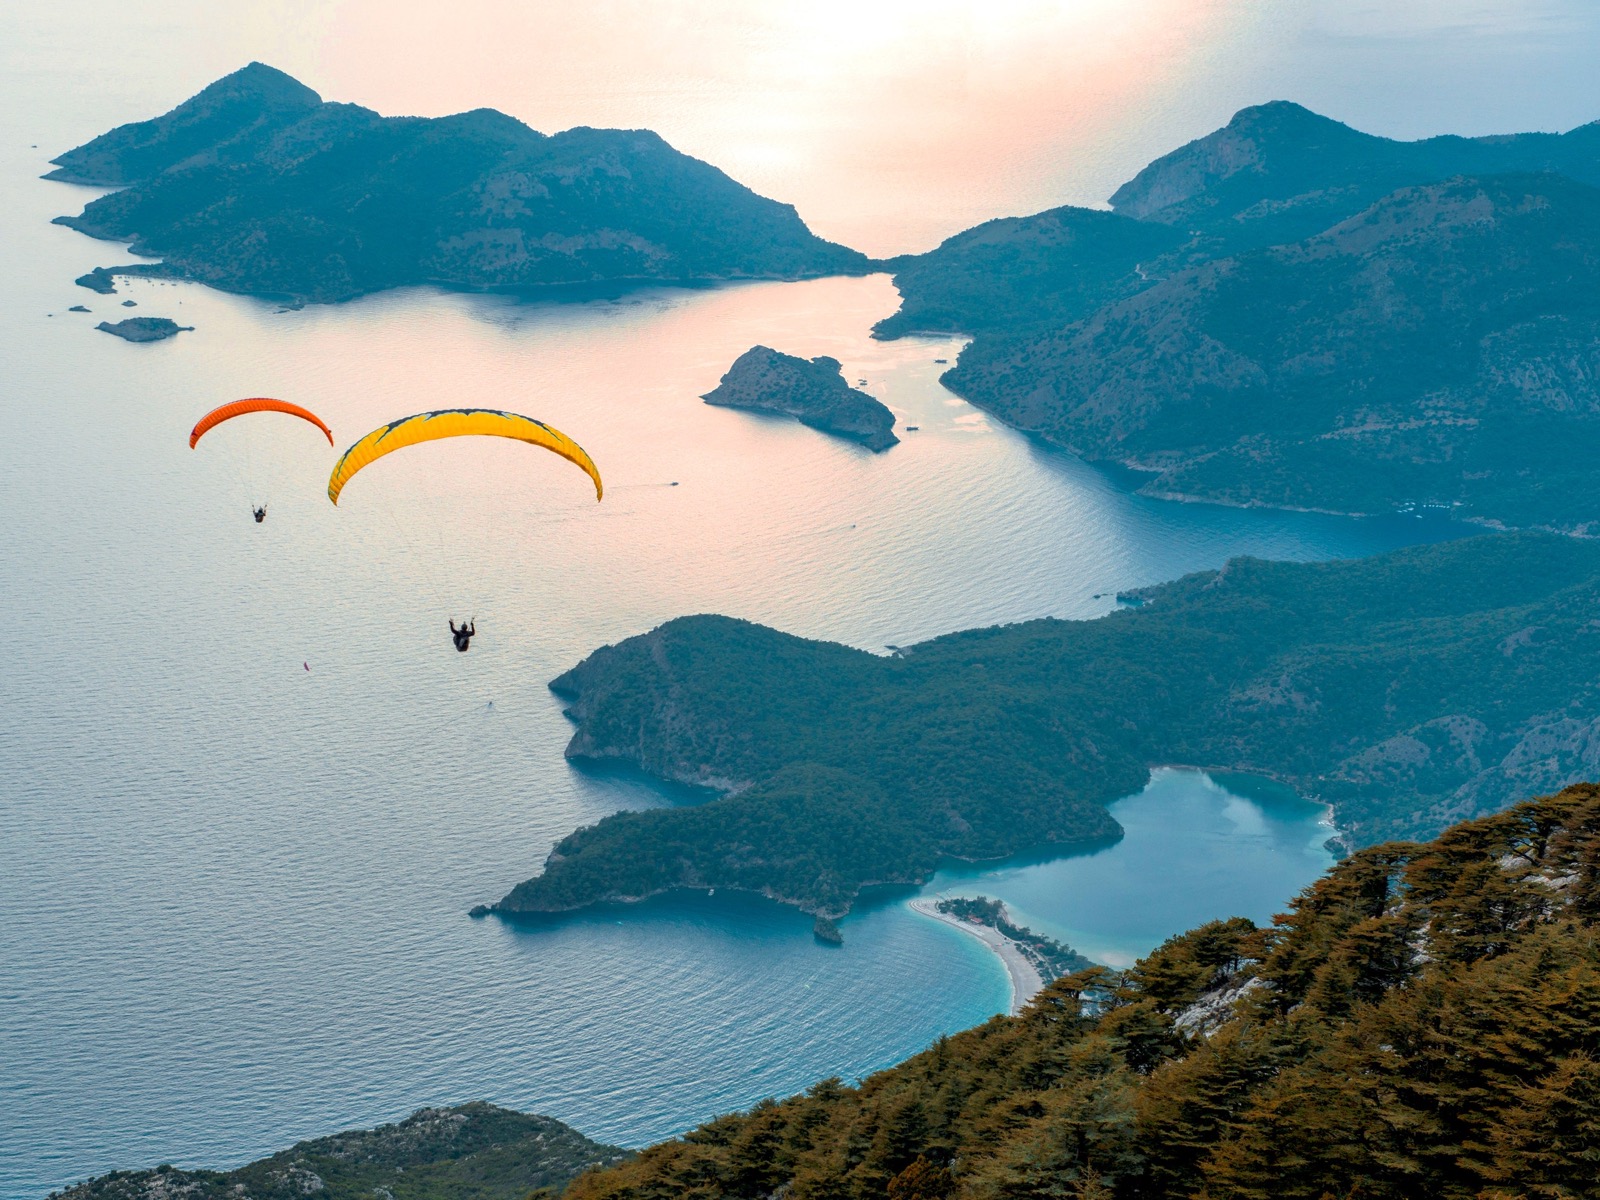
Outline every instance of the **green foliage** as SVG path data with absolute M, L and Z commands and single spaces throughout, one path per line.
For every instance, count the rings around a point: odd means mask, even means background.
M 1586 775 L 1600 696 L 1591 664 L 1600 647 L 1600 544 L 1530 533 L 1472 538 L 1348 563 L 1288 564 L 1246 559 L 1140 593 L 1146 604 L 1092 621 L 1042 621 L 948 635 L 887 658 L 718 617 L 686 618 L 599 652 L 555 682 L 580 724 L 567 753 L 577 759 L 626 762 L 663 777 L 720 788 L 727 794 L 700 806 L 617 814 L 560 841 L 542 875 L 515 888 L 500 908 L 546 912 L 685 886 L 746 888 L 834 917 L 847 910 L 865 883 L 922 881 L 946 858 L 993 859 L 1038 846 L 1080 846 L 1117 836 L 1105 805 L 1144 786 L 1150 765 L 1177 761 L 1266 774 L 1335 805 L 1339 823 L 1354 844 L 1421 835 Z M 1341 922 L 1376 920 L 1339 970 L 1379 987 L 1404 966 L 1395 958 L 1409 933 L 1382 922 L 1386 864 L 1359 857 L 1342 876 Z M 1485 892 L 1454 937 L 1494 938 L 1473 928 L 1513 900 Z M 1271 968 L 1298 999 L 1314 984 L 1308 968 L 1287 960 Z
M 112 1172 L 59 1193 L 59 1200 L 241 1200 L 471 1200 L 529 1200 L 561 1187 L 584 1170 L 626 1158 L 625 1150 L 595 1143 L 557 1120 L 510 1111 L 480 1102 L 447 1109 L 423 1109 L 401 1122 L 368 1131 L 354 1131 L 309 1141 L 232 1171 L 179 1170 L 165 1164 L 153 1170 Z
M 1380 846 L 1338 864 L 1268 931 L 1244 921 L 1216 922 L 1171 940 L 1120 977 L 1098 969 L 1059 980 L 1017 1018 L 997 1018 L 848 1089 L 831 1080 L 805 1095 L 729 1117 L 574 1183 L 570 1200 L 630 1200 L 673 1195 L 719 1198 L 1007 1200 L 1091 1196 L 1106 1200 L 1321 1200 L 1325 1197 L 1456 1200 L 1591 1200 L 1600 1194 L 1600 949 L 1593 925 L 1594 877 L 1583 872 L 1600 846 L 1600 786 L 1585 785 L 1453 829 L 1433 843 Z M 1397 969 L 1393 930 L 1407 931 Z

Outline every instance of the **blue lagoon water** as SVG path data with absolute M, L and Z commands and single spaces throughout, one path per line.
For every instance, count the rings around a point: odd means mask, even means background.
M 1332 862 L 1326 843 L 1335 832 L 1325 808 L 1265 779 L 1160 767 L 1143 791 L 1115 802 L 1110 810 L 1125 831 L 1117 844 L 1086 855 L 1021 858 L 997 865 L 954 865 L 937 873 L 920 891 L 930 897 L 986 895 L 1006 902 L 1013 921 L 1073 946 L 1099 963 L 1125 967 L 1167 938 L 1193 927 L 1200 912 L 1203 920 L 1242 916 L 1266 925 L 1287 899 Z
M 1459 532 L 1406 517 L 1360 521 L 1154 502 L 1130 495 L 1099 472 L 994 424 L 937 384 L 955 338 L 873 343 L 867 330 L 897 304 L 887 277 L 648 293 L 562 306 L 417 289 L 301 312 L 176 284 L 129 283 L 113 298 L 72 287 L 73 276 L 127 254 L 47 223 L 92 193 L 37 181 L 49 156 L 119 121 L 148 116 L 286 36 L 270 5 L 220 34 L 198 6 L 152 21 L 106 4 L 96 22 L 9 11 L 0 29 L 10 103 L 0 107 L 0 258 L 8 268 L 0 341 L 0 656 L 0 1197 L 32 1197 L 113 1166 L 236 1164 L 304 1137 L 396 1118 L 421 1105 L 481 1098 L 559 1116 L 594 1136 L 636 1145 L 831 1074 L 859 1077 L 1006 1006 L 1006 976 L 979 943 L 890 902 L 846 920 L 842 950 L 816 945 L 798 913 L 744 898 L 689 896 L 522 928 L 465 914 L 537 871 L 554 840 L 617 809 L 672 802 L 645 781 L 577 772 L 561 756 L 571 728 L 544 684 L 592 649 L 688 612 L 722 612 L 875 650 L 986 622 L 1104 614 L 1114 593 L 1249 554 L 1302 559 L 1358 555 Z M 1268 914 L 1325 866 L 1323 814 L 1192 773 L 1164 773 L 1115 809 L 1129 836 L 1096 856 L 942 874 L 928 888 L 1002 895 L 1024 919 L 1114 963 L 1209 917 Z M 518 407 L 574 435 L 606 472 L 605 503 L 566 465 L 512 445 L 445 444 L 388 459 L 352 484 L 336 511 L 322 497 L 332 452 L 309 428 L 220 429 L 191 452 L 186 431 L 211 405 L 246 394 L 284 395 L 321 412 L 342 446 L 397 413 L 472 402 Z M 758 340 L 792 353 L 832 355 L 917 431 L 877 456 L 797 425 L 701 404 L 731 360 Z M 132 311 L 197 327 L 170 342 L 135 347 L 91 330 Z M 348 7 L 300 32 L 336 63 L 349 61 Z M 472 653 L 452 652 L 447 617 L 477 616 Z M 265 525 L 250 522 L 250 501 L 269 502 Z

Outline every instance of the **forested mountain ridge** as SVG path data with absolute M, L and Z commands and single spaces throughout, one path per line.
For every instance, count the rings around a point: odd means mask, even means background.
M 135 253 L 162 257 L 164 271 L 234 292 L 333 302 L 389 287 L 427 283 L 475 289 L 516 289 L 613 282 L 685 282 L 743 278 L 795 278 L 867 270 L 866 256 L 813 236 L 792 207 L 759 196 L 708 164 L 679 153 L 651 131 L 576 128 L 548 136 L 490 108 L 438 118 L 385 117 L 356 105 L 324 103 L 316 93 L 275 69 L 256 62 L 210 86 L 163 117 L 120 127 L 58 157 L 51 178 L 126 185 L 59 222 L 96 237 L 133 240 Z
M 1120 834 L 1105 805 L 1145 784 L 1151 766 L 1173 762 L 1267 774 L 1328 802 L 1352 845 L 1433 833 L 1452 822 L 1600 773 L 1600 544 L 1545 534 L 1488 535 L 1350 562 L 1295 564 L 1245 559 L 1142 592 L 1143 605 L 1091 621 L 1044 620 L 944 636 L 890 659 L 717 616 L 684 618 L 595 653 L 551 686 L 569 698 L 578 727 L 566 753 L 575 760 L 616 762 L 725 793 L 703 805 L 614 814 L 557 842 L 542 874 L 519 885 L 496 906 L 502 912 L 569 910 L 603 900 L 636 899 L 676 887 L 727 887 L 759 892 L 829 916 L 846 912 L 866 883 L 923 881 L 944 858 L 984 860 L 1045 846 L 1085 846 Z
M 1517 525 L 1586 529 L 1600 522 L 1592 444 L 1600 433 L 1600 190 L 1549 174 L 1462 179 L 1401 190 L 1313 238 L 1194 266 L 1054 331 L 988 337 L 968 349 L 945 380 L 953 389 L 1010 422 L 1095 459 L 1119 461 L 1151 473 L 1148 492 L 1344 512 L 1391 511 L 1411 502 L 1451 505 L 1461 514 Z
M 588 1167 L 620 1161 L 628 1152 L 592 1141 L 559 1121 L 478 1102 L 451 1108 L 424 1108 L 402 1121 L 370 1130 L 351 1131 L 302 1142 L 287 1150 L 231 1171 L 187 1170 L 164 1165 L 155 1169 L 111 1172 L 54 1194 L 57 1200 L 373 1200 L 529 1200 L 547 1188 L 559 1188 Z
M 1406 142 L 1364 133 L 1291 102 L 1277 101 L 1240 110 L 1224 127 L 1156 159 L 1111 195 L 1111 209 L 1120 214 L 1218 238 L 1234 250 L 1298 240 L 1325 229 L 1397 190 L 1461 176 L 1518 173 L 1555 173 L 1600 187 L 1600 120 L 1562 134 L 1528 133 L 1470 138 L 1446 135 Z
M 1169 941 L 1122 975 L 1095 968 L 1056 982 L 1017 1017 L 995 1017 L 853 1087 L 828 1079 L 799 1096 L 712 1121 L 625 1164 L 581 1176 L 565 1194 L 572 1200 L 989 1200 L 1078 1196 L 1098 1200 L 1417 1200 L 1584 1200 L 1600 1195 L 1600 964 L 1600 789 L 1589 784 L 1448 830 L 1431 843 L 1389 843 L 1356 852 L 1304 892 L 1265 930 L 1244 919 L 1214 922 Z
M 1565 133 L 1392 142 L 1281 102 L 1243 110 L 1225 128 L 1157 160 L 1115 194 L 1112 213 L 1070 208 L 978 226 L 926 254 L 893 260 L 903 308 L 876 328 L 885 338 L 923 329 L 976 334 L 944 382 L 999 418 L 1089 458 L 1150 472 L 1147 494 L 1365 514 L 1433 503 L 1494 524 L 1584 531 L 1600 525 L 1593 464 L 1575 450 L 1600 432 L 1600 317 L 1594 252 L 1600 236 L 1600 122 Z

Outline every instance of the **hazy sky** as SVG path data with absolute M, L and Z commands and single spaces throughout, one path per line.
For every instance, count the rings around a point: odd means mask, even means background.
M 428 0 L 134 0 L 62 0 L 49 6 L 13 4 L 0 13 L 0 54 L 14 80 L 40 63 L 82 62 L 82 91 L 33 96 L 28 141 L 50 137 L 58 150 L 122 121 L 152 115 L 254 57 L 284 68 L 331 99 L 357 101 L 386 113 L 437 114 L 480 106 L 500 108 L 547 132 L 579 124 L 649 127 L 764 193 L 794 203 L 817 231 L 875 253 L 920 249 L 979 220 L 1067 203 L 1097 204 L 1149 159 L 1224 122 L 1239 106 L 1288 97 L 1369 131 L 1401 136 L 1568 128 L 1600 116 L 1600 4 L 1592 0 L 684 0 Z M 128 37 L 134 24 L 161 35 Z

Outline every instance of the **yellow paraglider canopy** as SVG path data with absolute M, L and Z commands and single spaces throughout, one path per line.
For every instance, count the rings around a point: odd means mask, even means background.
M 548 449 L 575 464 L 587 473 L 594 482 L 598 501 L 603 496 L 603 485 L 597 468 L 586 452 L 567 436 L 537 420 L 519 414 L 489 409 L 454 409 L 422 413 L 395 421 L 368 434 L 345 451 L 333 468 L 328 487 L 328 497 L 335 505 L 343 488 L 356 473 L 379 458 L 405 447 L 444 438 L 463 436 L 496 436 L 521 441 Z

